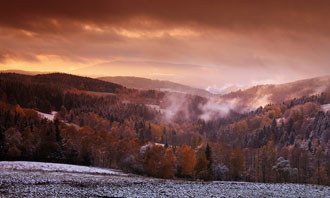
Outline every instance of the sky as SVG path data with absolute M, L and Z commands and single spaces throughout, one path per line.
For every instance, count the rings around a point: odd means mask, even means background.
M 168 80 L 211 90 L 216 90 L 234 86 L 242 87 L 267 83 L 281 83 L 330 74 L 330 1 L 290 0 L 233 0 L 229 1 L 219 0 L 72 0 L 28 0 L 12 0 L 0 3 L 0 70 L 13 69 L 48 72 L 62 72 L 94 77 L 105 76 L 136 76 L 154 79 Z

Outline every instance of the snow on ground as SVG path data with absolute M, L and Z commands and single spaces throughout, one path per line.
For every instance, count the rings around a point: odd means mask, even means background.
M 56 111 L 52 111 L 51 114 L 44 113 L 37 111 L 39 115 L 43 118 L 45 118 L 49 120 L 54 120 L 54 118 L 57 112 Z
M 297 184 L 269 184 L 238 182 L 197 182 L 178 180 L 165 180 L 132 175 L 116 175 L 80 173 L 62 172 L 51 172 L 35 170 L 26 171 L 28 169 L 18 170 L 8 169 L 0 166 L 0 197 L 231 197 L 245 197 L 249 198 L 260 197 L 289 197 L 313 198 L 315 197 L 330 198 L 330 187 L 313 185 Z M 16 165 L 17 162 L 5 162 L 8 166 L 12 163 Z M 28 166 L 29 162 L 24 162 L 23 165 Z M 50 166 L 57 165 L 50 163 Z
M 83 173 L 98 174 L 119 175 L 127 175 L 123 173 L 116 170 L 106 169 L 93 167 L 74 165 L 65 164 L 53 163 L 35 162 L 15 161 L 1 161 L 0 164 L 0 169 L 5 170 L 10 170 L 31 171 L 43 171 L 58 172 L 62 172 Z
M 324 104 L 326 105 L 321 105 L 321 110 L 325 112 L 329 111 L 330 109 L 330 104 Z

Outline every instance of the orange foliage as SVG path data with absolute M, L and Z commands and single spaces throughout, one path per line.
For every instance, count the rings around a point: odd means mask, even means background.
M 164 148 L 161 146 L 157 145 L 153 145 L 147 149 L 145 155 L 144 164 L 147 174 L 153 176 L 159 177 L 160 175 L 161 166 L 162 154 L 164 152 Z
M 263 110 L 266 114 L 266 116 L 270 119 L 278 118 L 282 117 L 282 112 L 280 107 L 278 106 L 271 105 L 267 105 Z
M 15 111 L 16 109 L 16 112 L 22 116 L 25 116 L 25 114 L 22 108 L 18 105 L 17 104 Z
M 172 149 L 173 148 L 170 148 L 166 149 L 164 156 L 162 160 L 161 175 L 164 178 L 171 178 L 173 177 L 175 172 L 176 158 Z
M 181 174 L 184 176 L 191 176 L 194 174 L 194 170 L 196 163 L 197 162 L 195 153 L 193 149 L 187 145 L 183 144 L 179 149 L 178 154 L 178 164 L 181 169 Z

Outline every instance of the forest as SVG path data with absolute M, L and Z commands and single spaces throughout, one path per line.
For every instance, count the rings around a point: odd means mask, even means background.
M 5 73 L 0 75 L 0 160 L 18 160 L 67 163 L 119 169 L 127 172 L 161 178 L 180 178 L 192 180 L 209 180 L 242 181 L 272 183 L 277 182 L 308 183 L 330 185 L 330 111 L 324 108 L 330 101 L 330 92 L 297 98 L 247 111 L 232 109 L 225 114 L 215 114 L 207 120 L 200 117 L 206 113 L 203 105 L 207 104 L 209 99 L 204 97 L 184 94 L 176 94 L 151 90 L 147 91 L 131 89 L 116 84 L 94 79 L 58 73 L 32 76 Z M 180 106 L 169 119 L 167 111 L 162 110 L 173 106 L 178 100 L 169 101 L 173 98 L 180 99 Z M 53 120 L 42 117 L 42 113 L 48 113 L 57 112 Z

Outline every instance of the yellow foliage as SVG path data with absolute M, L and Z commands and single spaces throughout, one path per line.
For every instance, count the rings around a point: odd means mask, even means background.
M 161 141 L 162 133 L 162 127 L 159 125 L 152 123 L 151 124 L 151 129 L 152 137 L 155 142 L 159 142 Z

